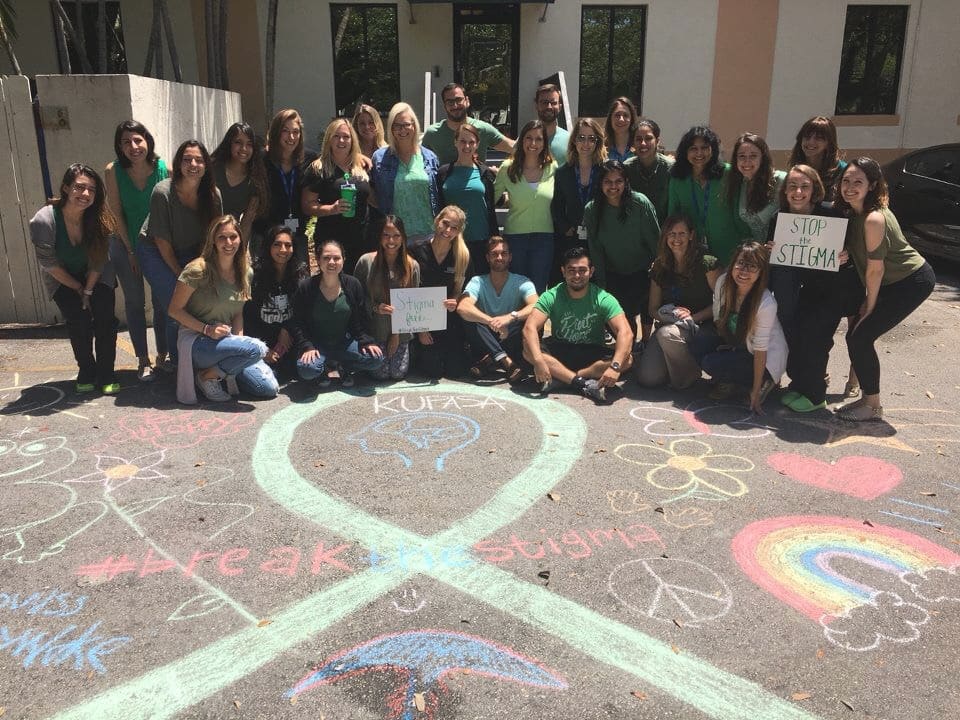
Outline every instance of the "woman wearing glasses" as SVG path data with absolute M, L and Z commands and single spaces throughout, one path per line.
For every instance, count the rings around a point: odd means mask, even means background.
M 75 388 L 77 393 L 91 392 L 98 386 L 105 395 L 120 391 L 114 376 L 117 330 L 117 319 L 114 314 L 115 295 L 113 270 L 108 258 L 110 238 L 116 231 L 115 221 L 105 202 L 104 184 L 98 174 L 90 167 L 76 162 L 68 168 L 62 179 L 59 196 L 37 212 L 30 222 L 30 233 L 47 292 L 59 308 L 65 321 L 78 371 Z
M 479 131 L 472 125 L 465 122 L 455 132 L 455 144 L 457 151 L 457 161 L 441 166 L 438 172 L 438 183 L 441 206 L 454 205 L 464 210 L 467 219 L 463 234 L 474 267 L 480 273 L 488 272 L 485 254 L 487 239 L 499 232 L 495 209 L 494 194 L 495 172 L 478 159 L 477 152 L 480 141 Z
M 734 251 L 729 270 L 717 280 L 713 298 L 713 317 L 718 335 L 697 335 L 691 348 L 701 367 L 717 383 L 710 399 L 721 400 L 731 397 L 740 387 L 749 388 L 749 407 L 754 413 L 762 414 L 762 405 L 772 389 L 778 385 L 785 371 L 787 356 L 787 345 L 777 315 L 777 304 L 767 287 L 769 262 L 767 248 L 760 243 L 747 242 Z
M 584 208 L 593 197 L 597 185 L 600 165 L 606 160 L 606 150 L 603 129 L 597 120 L 590 118 L 578 118 L 569 139 L 566 152 L 566 163 L 556 171 L 551 211 L 554 228 L 554 246 L 553 261 L 550 271 L 550 285 L 561 282 L 560 267 L 563 253 L 570 248 L 586 243 L 587 234 L 583 222 Z
M 388 145 L 374 152 L 372 162 L 371 183 L 374 189 L 374 200 L 381 214 L 402 218 L 407 234 L 407 241 L 410 247 L 430 241 L 433 230 L 433 220 L 440 208 L 437 179 L 439 164 L 436 154 L 420 144 L 421 129 L 418 118 L 410 105 L 406 103 L 397 103 L 391 108 L 388 118 Z

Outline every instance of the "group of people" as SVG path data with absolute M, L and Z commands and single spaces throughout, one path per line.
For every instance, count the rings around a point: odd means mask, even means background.
M 360 104 L 353 118 L 335 118 L 324 130 L 318 154 L 305 149 L 303 121 L 295 109 L 280 110 L 270 123 L 264 147 L 248 123 L 233 123 L 212 154 L 196 139 L 181 143 L 169 168 L 156 153 L 152 134 L 140 122 L 126 120 L 115 128 L 115 158 L 101 175 L 84 164 L 70 165 L 54 200 L 35 215 L 30 228 L 50 294 L 64 315 L 79 370 L 76 391 L 116 393 L 114 287 L 119 280 L 141 383 L 177 369 L 177 399 L 223 401 L 240 392 L 271 398 L 288 378 L 329 386 L 333 369 L 348 388 L 361 371 L 379 380 L 404 378 L 413 363 L 425 376 L 482 378 L 499 368 L 513 384 L 532 376 L 543 393 L 559 383 L 603 403 L 608 390 L 632 371 L 641 387 L 689 388 L 706 372 L 715 383 L 710 396 L 724 399 L 740 391 L 755 412 L 787 373 L 792 381 L 780 401 L 797 413 L 825 408 L 827 362 L 835 331 L 845 317 L 851 369 L 840 416 L 853 421 L 882 418 L 876 340 L 918 307 L 934 288 L 934 271 L 907 242 L 887 204 L 887 190 L 879 165 L 870 158 L 842 161 L 833 121 L 819 115 L 802 124 L 786 171 L 775 170 L 767 142 L 752 132 L 734 139 L 731 164 L 722 161 L 719 136 L 708 126 L 693 126 L 681 138 L 673 158 L 662 152 L 659 124 L 639 116 L 629 98 L 616 97 L 604 122 L 578 117 L 569 131 L 560 126 L 561 96 L 557 86 L 541 85 L 534 96 L 536 118 L 523 125 L 516 141 L 469 114 L 470 98 L 458 83 L 440 92 L 447 118 L 422 131 L 415 111 L 405 102 L 392 106 L 384 127 L 377 109 Z M 770 264 L 778 212 L 849 218 L 839 272 Z M 393 332 L 393 289 L 444 287 L 447 328 L 413 334 Z M 151 289 L 157 362 L 148 355 L 143 278 Z M 490 147 L 508 154 L 498 170 L 485 164 Z M 502 235 L 495 211 L 507 207 Z

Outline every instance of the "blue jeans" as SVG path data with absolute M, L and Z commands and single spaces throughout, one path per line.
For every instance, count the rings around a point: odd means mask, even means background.
M 192 358 L 194 366 L 200 369 L 217 367 L 222 374 L 236 376 L 238 385 L 250 394 L 259 397 L 273 397 L 278 394 L 279 385 L 272 371 L 263 360 L 267 350 L 266 345 L 256 338 L 231 334 L 219 340 L 204 336 L 196 337 L 192 347 Z
M 538 293 L 542 294 L 546 288 L 549 277 L 550 267 L 553 257 L 553 232 L 540 233 L 509 234 L 505 236 L 510 246 L 512 257 L 510 270 L 514 273 L 523 275 L 530 279 L 534 284 Z
M 732 384 L 750 388 L 753 383 L 754 374 L 753 367 L 753 356 L 745 347 L 726 350 L 717 349 L 726 342 L 718 335 L 699 333 L 693 337 L 690 346 L 690 351 L 702 369 L 716 382 Z
M 133 271 L 126 248 L 120 240 L 114 237 L 110 249 L 110 255 L 118 280 L 123 292 L 126 323 L 137 358 L 147 358 L 149 354 L 146 329 L 144 280 L 142 274 Z M 157 353 L 167 354 L 166 336 L 165 332 L 166 314 L 157 301 L 155 295 L 152 299 L 153 309 L 153 322 Z
M 313 362 L 305 363 L 298 359 L 296 364 L 299 377 L 303 380 L 308 381 L 313 380 L 325 374 L 329 360 L 333 360 L 349 372 L 355 372 L 360 371 L 371 372 L 380 368 L 383 363 L 383 358 L 360 352 L 358 342 L 353 340 L 340 346 L 329 349 L 317 348 L 320 354 Z
M 171 353 L 171 358 L 175 359 L 177 345 L 178 325 L 167 313 L 178 278 L 163 259 L 156 246 L 148 242 L 141 242 L 137 245 L 136 253 L 143 275 L 151 287 L 154 310 L 154 331 L 159 333 L 158 327 L 165 328 L 166 349 Z M 194 258 L 186 254 L 182 257 L 178 254 L 177 258 L 182 267 Z M 158 353 L 161 345 L 158 341 Z

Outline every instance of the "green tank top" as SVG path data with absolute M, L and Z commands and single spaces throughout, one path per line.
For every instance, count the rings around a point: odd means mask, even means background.
M 158 157 L 153 171 L 149 177 L 142 192 L 136 187 L 126 171 L 117 161 L 114 165 L 114 175 L 116 179 L 125 222 L 129 239 L 132 247 L 136 247 L 140 231 L 149 213 L 151 193 L 155 185 L 168 177 L 168 169 L 163 159 Z
M 882 208 L 878 211 L 883 215 L 885 222 L 885 230 L 884 237 L 879 247 L 874 252 L 867 252 L 864 234 L 864 226 L 867 213 L 850 218 L 847 231 L 846 246 L 861 279 L 864 282 L 867 259 L 882 260 L 884 264 L 884 274 L 880 285 L 888 285 L 906 278 L 925 264 L 925 259 L 907 241 L 895 216 L 888 208 Z

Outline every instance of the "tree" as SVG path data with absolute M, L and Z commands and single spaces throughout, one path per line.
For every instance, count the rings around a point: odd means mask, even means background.
M 12 44 L 12 39 L 17 39 L 17 35 L 14 20 L 16 17 L 16 13 L 12 5 L 12 0 L 0 0 L 0 39 L 15 74 L 22 75 L 22 72 Z

